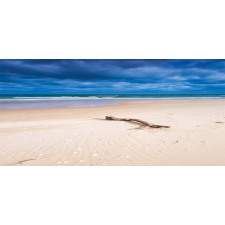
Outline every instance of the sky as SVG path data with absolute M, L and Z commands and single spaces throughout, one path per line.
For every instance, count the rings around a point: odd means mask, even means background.
M 90 60 L 72 59 L 0 59 L 0 95 L 9 94 L 79 94 L 225 94 L 225 60 L 210 60 L 206 59 L 202 60 L 188 59 L 189 60 L 176 59 L 166 60 L 148 59 L 136 59 L 128 60 L 114 59 L 108 60 L 94 59 Z

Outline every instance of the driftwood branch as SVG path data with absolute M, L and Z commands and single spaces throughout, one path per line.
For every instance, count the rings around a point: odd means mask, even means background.
M 105 120 L 106 119 L 107 120 L 122 121 L 134 123 L 140 126 L 141 127 L 159 128 L 169 128 L 170 126 L 157 125 L 155 124 L 149 123 L 145 121 L 143 121 L 139 119 L 122 118 L 118 118 L 111 116 L 106 116 Z

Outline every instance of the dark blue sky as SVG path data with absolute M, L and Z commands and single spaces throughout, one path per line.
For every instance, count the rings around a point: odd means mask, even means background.
M 225 94 L 225 60 L 118 60 L 73 60 L 69 59 L 55 60 L 48 60 L 44 59 L 40 60 L 0 60 L 0 94 L 93 94 Z

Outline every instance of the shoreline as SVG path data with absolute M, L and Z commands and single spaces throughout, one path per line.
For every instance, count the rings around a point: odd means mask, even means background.
M 225 165 L 225 142 L 223 133 L 225 132 L 225 99 L 187 99 L 185 100 L 162 100 L 122 101 L 117 105 L 76 108 L 27 109 L 20 109 L 0 110 L 0 145 L 2 146 L 0 152 L 0 165 L 70 165 L 85 166 L 89 165 L 116 166 L 126 165 L 133 166 L 140 166 L 155 165 L 159 166 L 180 165 Z M 123 118 L 134 118 L 144 120 L 156 124 L 170 126 L 168 129 L 137 129 L 136 125 L 125 122 L 115 121 L 106 121 L 104 117 L 108 115 Z
M 127 104 L 131 103 L 144 102 L 160 102 L 175 101 L 179 102 L 184 101 L 198 101 L 217 100 L 224 100 L 225 102 L 225 98 L 185 98 L 181 98 L 179 99 L 141 99 L 119 100 L 115 99 L 115 100 L 110 99 L 110 103 L 112 103 L 113 104 L 103 105 L 88 106 L 68 107 L 54 107 L 30 108 L 19 108 L 5 109 L 1 109 L 0 107 L 0 112 L 2 111 L 21 110 L 42 110 L 61 109 L 76 109 L 91 108 L 95 108 L 111 106 L 115 106 Z M 15 104 L 13 103 L 20 104 L 24 104 L 24 102 L 7 102 L 3 103 L 1 102 L 0 104 Z M 74 100 L 57 100 L 57 102 L 69 102 L 74 101 Z M 91 100 L 75 100 L 77 101 L 93 101 Z M 95 101 L 109 101 L 107 100 L 92 100 Z M 52 102 L 56 102 L 54 101 L 43 101 L 47 103 Z M 33 103 L 35 102 L 26 102 L 26 104 Z

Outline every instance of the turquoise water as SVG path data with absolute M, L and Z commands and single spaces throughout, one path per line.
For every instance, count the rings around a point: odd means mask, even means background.
M 0 109 L 21 109 L 44 108 L 62 108 L 85 107 L 92 107 L 97 106 L 112 105 L 116 104 L 115 101 L 141 100 L 150 100 L 171 99 L 169 100 L 176 99 L 225 99 L 225 95 L 224 94 L 220 95 L 4 95 L 0 96 Z

